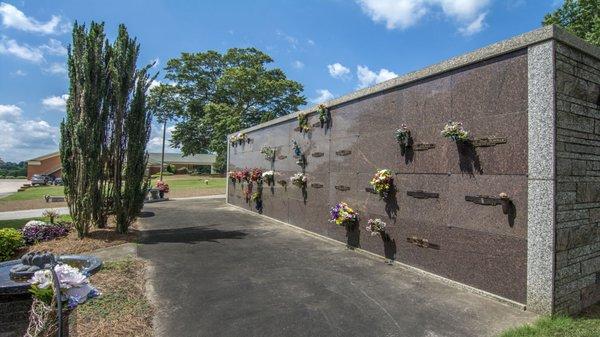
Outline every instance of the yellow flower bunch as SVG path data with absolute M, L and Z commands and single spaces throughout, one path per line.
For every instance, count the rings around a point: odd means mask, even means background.
M 384 194 L 390 190 L 393 182 L 393 177 L 391 171 L 387 169 L 383 169 L 376 172 L 376 173 L 370 182 L 376 192 L 380 194 Z

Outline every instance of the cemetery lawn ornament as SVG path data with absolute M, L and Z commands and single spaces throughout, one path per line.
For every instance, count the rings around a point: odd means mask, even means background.
M 457 122 L 449 121 L 444 127 L 440 134 L 445 137 L 451 139 L 456 142 L 467 142 L 469 139 L 469 132 L 464 129 L 462 122 Z

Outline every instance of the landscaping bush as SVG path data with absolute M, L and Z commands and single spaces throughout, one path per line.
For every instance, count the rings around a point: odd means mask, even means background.
M 25 176 L 17 176 L 16 179 L 27 179 L 27 177 Z
M 17 230 L 12 228 L 4 228 L 0 230 L 0 261 L 5 261 L 11 258 L 15 253 L 17 249 L 23 245 L 23 237 L 21 233 Z
M 185 167 L 181 167 L 183 168 L 177 169 L 177 174 L 188 174 L 188 169 Z
M 62 224 L 49 224 L 41 221 L 33 220 L 27 223 L 22 229 L 23 240 L 27 244 L 31 244 L 42 241 L 47 241 L 68 235 L 69 229 Z
M 175 174 L 176 173 L 176 169 L 175 165 L 171 164 L 172 165 L 167 165 L 166 170 L 166 171 L 172 174 Z

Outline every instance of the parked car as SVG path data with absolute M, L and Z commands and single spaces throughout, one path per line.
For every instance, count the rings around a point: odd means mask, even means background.
M 63 181 L 62 178 L 58 177 L 60 178 L 55 178 L 53 181 L 53 185 L 59 186 L 60 185 L 62 186 L 63 185 Z
M 38 174 L 34 174 L 31 179 L 31 184 L 32 186 L 41 185 L 47 185 L 49 181 L 51 181 L 49 176 L 45 175 Z

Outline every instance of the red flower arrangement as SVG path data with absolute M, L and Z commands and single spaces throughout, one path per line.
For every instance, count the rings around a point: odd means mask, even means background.
M 160 180 L 156 182 L 156 188 L 160 191 L 164 193 L 169 193 L 169 185 L 163 181 Z
M 253 168 L 250 175 L 250 180 L 256 182 L 262 180 L 262 170 L 258 168 Z

